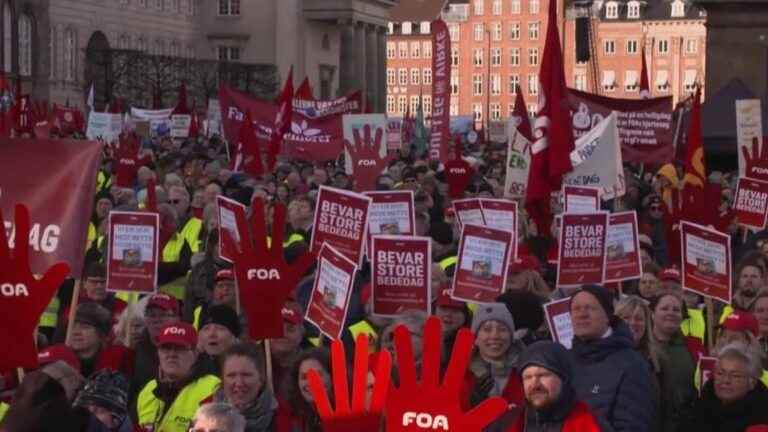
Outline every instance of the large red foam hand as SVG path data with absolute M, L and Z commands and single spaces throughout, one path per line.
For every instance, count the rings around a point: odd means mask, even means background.
M 332 344 L 332 370 L 334 394 L 334 400 L 336 404 L 336 411 L 332 409 L 326 389 L 318 372 L 310 369 L 308 377 L 310 389 L 322 422 L 324 432 L 340 432 L 379 431 L 381 427 L 383 408 L 390 382 L 391 358 L 388 352 L 384 351 L 379 354 L 374 377 L 373 391 L 369 405 L 366 410 L 366 398 L 369 368 L 368 345 L 368 337 L 364 335 L 359 335 L 356 341 L 353 377 L 351 406 L 349 397 L 348 376 L 345 353 L 342 342 L 335 340 Z
M 349 152 L 353 170 L 355 189 L 358 191 L 369 191 L 374 189 L 377 177 L 383 172 L 392 156 L 389 154 L 383 157 L 379 156 L 383 137 L 383 130 L 378 127 L 372 140 L 370 125 L 365 125 L 363 129 L 363 137 L 361 137 L 358 129 L 353 129 L 354 147 L 348 140 L 344 140 L 345 149 Z
M 497 397 L 489 398 L 469 412 L 463 412 L 461 405 L 461 389 L 472 349 L 472 332 L 466 329 L 459 330 L 443 381 L 439 380 L 441 354 L 441 321 L 433 316 L 427 320 L 423 337 L 423 357 L 421 369 L 421 380 L 417 381 L 410 331 L 404 325 L 395 329 L 395 341 L 400 382 L 398 388 L 390 390 L 385 409 L 387 432 L 396 432 L 403 431 L 422 432 L 426 429 L 441 431 L 479 432 L 505 412 L 508 405 L 503 398 Z
M 247 315 L 249 335 L 252 339 L 279 338 L 283 336 L 283 329 L 281 311 L 284 304 L 293 289 L 313 262 L 313 256 L 307 252 L 298 257 L 291 266 L 286 263 L 283 253 L 283 242 L 286 214 L 285 207 L 281 204 L 277 204 L 274 209 L 273 230 L 271 240 L 271 247 L 268 247 L 263 203 L 260 198 L 253 200 L 252 237 L 249 233 L 244 215 L 239 212 L 235 213 L 241 249 L 235 253 L 234 264 L 241 308 Z
M 0 370 L 10 370 L 17 367 L 30 368 L 37 368 L 37 352 L 34 340 L 34 331 L 42 313 L 51 300 L 56 291 L 70 271 L 69 265 L 62 263 L 57 264 L 47 270 L 41 279 L 36 279 L 31 272 L 29 262 L 29 245 L 30 217 L 27 208 L 22 205 L 15 205 L 15 237 L 10 249 L 5 229 L 0 229 L 0 330 L 0 344 L 3 348 L 3 352 L 0 356 Z M 0 220 L 4 220 L 0 210 Z
M 752 150 L 751 154 L 746 146 L 742 146 L 741 149 L 745 162 L 745 174 L 747 177 L 759 180 L 768 181 L 768 145 L 763 144 L 761 150 L 759 141 L 757 137 L 754 137 L 752 144 Z

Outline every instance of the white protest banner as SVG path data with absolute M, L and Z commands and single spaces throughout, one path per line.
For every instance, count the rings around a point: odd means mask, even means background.
M 563 184 L 578 186 L 590 186 L 600 188 L 602 197 L 605 200 L 621 196 L 625 193 L 625 185 L 623 179 L 623 175 L 621 149 L 616 121 L 616 115 L 614 111 L 612 114 L 604 119 L 595 127 L 576 141 L 575 149 L 571 154 L 571 161 L 574 167 L 573 171 L 565 175 L 563 179 Z
M 757 137 L 758 143 L 758 149 L 762 149 L 763 142 L 763 130 L 761 108 L 761 103 L 760 99 L 744 99 L 735 101 L 736 119 L 737 139 L 738 151 L 737 149 L 739 172 L 739 176 L 745 176 L 746 172 L 746 162 L 742 151 L 743 147 L 752 153 L 752 147 L 753 139 Z
M 573 326 L 570 311 L 570 307 L 571 297 L 554 301 L 543 305 L 547 323 L 553 340 L 558 343 L 569 349 L 572 347 L 572 342 L 574 335 Z
M 395 236 L 377 235 L 372 238 L 373 257 L 371 261 L 373 313 L 377 315 L 390 316 L 395 316 L 406 310 L 414 309 L 424 311 L 429 315 L 431 311 L 431 238 L 427 237 Z
M 506 166 L 505 188 L 504 196 L 508 198 L 517 198 L 524 197 L 527 185 L 530 162 L 530 148 L 531 144 L 517 129 L 517 123 L 513 117 L 507 122 L 508 148 Z
M 171 137 L 176 138 L 185 138 L 189 136 L 189 131 L 191 123 L 192 116 L 188 114 L 177 114 L 171 116 L 171 128 L 170 133 Z
M 132 107 L 130 111 L 131 115 L 134 119 L 143 120 L 160 120 L 169 119 L 173 110 L 172 108 L 155 110 L 141 109 Z
M 207 136 L 219 135 L 220 137 L 222 134 L 222 126 L 221 107 L 218 99 L 209 99 L 207 113 L 205 123 L 206 121 L 206 128 Z
M 382 130 L 382 134 L 386 135 L 388 126 L 385 114 L 344 114 L 342 118 L 343 132 L 344 139 L 353 145 L 357 145 L 354 138 L 353 131 L 358 129 L 359 137 L 364 138 L 363 129 L 365 126 L 369 126 L 371 131 L 371 140 L 375 136 L 378 129 Z M 345 148 L 345 172 L 349 175 L 353 175 L 352 157 Z M 385 157 L 387 153 L 387 140 L 382 140 L 379 152 L 380 157 Z
M 117 141 L 122 130 L 122 116 L 119 114 L 92 112 L 89 115 L 88 123 L 86 133 L 87 138 L 91 140 L 96 140 L 100 139 L 108 143 L 111 143 Z
M 309 322 L 313 324 L 324 334 L 333 339 L 339 339 L 343 330 L 347 313 L 357 266 L 338 251 L 324 243 L 318 254 L 318 266 L 313 288 L 305 317 Z

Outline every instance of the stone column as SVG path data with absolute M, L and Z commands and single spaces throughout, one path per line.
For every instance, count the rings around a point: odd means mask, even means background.
M 380 100 L 382 96 L 379 92 L 378 83 L 380 74 L 384 73 L 378 52 L 378 43 L 376 30 L 376 26 L 371 25 L 366 27 L 366 84 L 366 95 L 367 99 L 364 103 L 371 103 L 370 112 L 379 112 Z
M 342 21 L 338 23 L 341 27 L 341 35 L 339 67 L 339 95 L 345 94 L 355 87 L 356 64 L 355 35 L 355 28 L 353 22 L 349 21 Z
M 387 60 L 386 37 L 386 27 L 378 27 L 376 32 L 377 44 L 378 48 L 377 53 L 378 58 L 379 72 L 376 83 L 376 87 L 379 98 L 376 106 L 379 112 L 386 112 L 386 101 L 387 91 L 386 74 Z
M 359 22 L 355 24 L 354 47 L 354 61 L 355 75 L 352 87 L 353 90 L 360 90 L 363 100 L 363 104 L 365 103 L 366 91 L 366 67 L 367 63 L 366 48 L 366 24 Z

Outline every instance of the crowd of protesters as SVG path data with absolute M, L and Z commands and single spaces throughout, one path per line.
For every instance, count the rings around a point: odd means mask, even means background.
M 66 281 L 39 321 L 38 341 L 40 370 L 20 374 L 6 370 L 0 382 L 2 398 L 0 431 L 190 431 L 307 432 L 324 430 L 307 381 L 307 370 L 317 370 L 330 390 L 332 380 L 328 340 L 303 319 L 313 285 L 313 270 L 305 274 L 282 309 L 284 337 L 270 341 L 268 357 L 263 343 L 248 340 L 246 328 L 260 323 L 238 315 L 236 285 L 230 264 L 219 257 L 216 200 L 221 194 L 249 207 L 256 197 L 265 200 L 267 217 L 277 202 L 287 206 L 285 257 L 289 263 L 309 247 L 318 186 L 353 189 L 356 179 L 344 172 L 343 157 L 323 164 L 281 159 L 273 171 L 259 178 L 231 171 L 224 142 L 216 138 L 180 141 L 168 139 L 142 139 L 136 172 L 118 176 L 118 160 L 108 146 L 99 176 L 78 299 L 72 301 L 74 281 Z M 737 177 L 733 174 L 712 172 L 708 180 L 722 188 L 718 229 L 731 235 L 734 257 L 734 299 L 731 305 L 717 304 L 713 322 L 707 322 L 703 298 L 682 289 L 678 253 L 679 234 L 669 229 L 670 199 L 683 175 L 673 164 L 657 167 L 624 166 L 625 196 L 602 204 L 608 210 L 636 210 L 639 218 L 643 274 L 639 280 L 612 286 L 589 285 L 566 290 L 555 286 L 556 232 L 540 234 L 523 213 L 518 226 L 519 258 L 510 266 L 507 285 L 496 303 L 472 305 L 452 299 L 450 291 L 460 233 L 442 166 L 403 147 L 376 181 L 376 190 L 412 189 L 415 197 L 416 235 L 432 237 L 432 309 L 442 322 L 444 351 L 449 354 L 460 328 L 472 329 L 475 344 L 460 398 L 465 412 L 492 396 L 504 397 L 509 410 L 486 429 L 494 431 L 722 431 L 742 431 L 768 422 L 768 232 L 744 234 L 729 210 Z M 138 211 L 146 206 L 148 181 L 155 179 L 162 249 L 157 294 L 139 297 L 111 293 L 106 285 L 107 216 L 111 210 Z M 350 349 L 357 335 L 367 334 L 371 348 L 394 353 L 394 329 L 403 324 L 411 335 L 416 363 L 420 362 L 421 337 L 427 316 L 422 311 L 407 311 L 393 319 L 373 315 L 368 262 L 357 273 L 342 340 Z M 463 155 L 475 171 L 463 197 L 504 197 L 506 144 L 482 143 L 467 147 Z M 574 335 L 570 350 L 551 341 L 542 304 L 569 296 Z M 718 359 L 711 378 L 702 383 L 698 360 L 703 355 Z

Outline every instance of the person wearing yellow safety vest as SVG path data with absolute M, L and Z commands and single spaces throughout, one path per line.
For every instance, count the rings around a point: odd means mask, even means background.
M 166 325 L 180 321 L 178 300 L 166 294 L 154 294 L 149 297 L 147 301 L 144 315 L 146 327 L 140 336 L 134 348 L 135 358 L 133 375 L 129 377 L 131 384 L 131 394 L 136 395 L 156 374 L 159 362 L 158 357 L 157 340 L 161 331 Z
M 110 211 L 114 208 L 115 204 L 114 199 L 108 190 L 100 192 L 96 195 L 94 209 L 88 227 L 86 248 L 89 249 L 94 247 L 94 242 L 99 238 L 99 227 L 103 221 L 107 219 Z
M 745 345 L 750 349 L 756 352 L 761 352 L 760 344 L 758 340 L 759 332 L 759 323 L 752 313 L 740 311 L 735 311 L 728 315 L 718 330 L 715 352 L 719 352 L 724 346 L 734 343 L 740 343 Z M 768 371 L 764 369 L 760 380 L 768 387 Z
M 311 236 L 311 231 L 314 218 L 314 209 L 315 205 L 313 200 L 305 196 L 294 198 L 287 207 L 287 216 L 290 227 L 289 231 L 285 234 L 284 248 L 296 243 L 302 241 L 309 243 Z
M 198 406 L 211 401 L 220 384 L 219 378 L 203 372 L 197 349 L 197 332 L 190 324 L 179 322 L 165 326 L 161 331 L 157 341 L 159 358 L 159 370 L 156 377 L 145 386 L 139 394 L 132 415 L 136 416 L 134 422 L 142 432 L 186 432 L 189 428 Z
M 193 265 L 187 279 L 184 292 L 183 309 L 183 320 L 187 322 L 195 322 L 195 316 L 199 314 L 199 308 L 209 303 L 211 299 L 212 292 L 211 288 L 216 283 L 216 276 L 219 271 L 231 267 L 230 263 L 222 259 L 219 255 L 218 238 L 218 230 L 214 230 L 208 233 L 206 240 L 206 245 L 202 260 Z
M 735 287 L 731 305 L 724 306 L 719 316 L 719 323 L 721 324 L 725 321 L 726 317 L 734 311 L 750 311 L 758 296 L 765 288 L 764 273 L 760 264 L 757 261 L 749 260 L 740 264 L 737 269 L 736 273 Z
M 179 186 L 172 186 L 168 192 L 168 202 L 175 208 L 177 216 L 177 227 L 178 233 L 188 241 L 192 249 L 192 253 L 196 253 L 200 250 L 202 237 L 201 234 L 203 226 L 202 220 L 192 215 L 190 211 L 190 195 L 186 188 Z
M 222 269 L 217 272 L 213 284 L 209 302 L 203 304 L 195 308 L 192 322 L 195 329 L 199 330 L 201 317 L 203 316 L 208 308 L 218 305 L 225 305 L 235 310 L 237 303 L 235 289 L 236 289 L 233 270 L 229 269 Z
M 686 312 L 680 326 L 684 337 L 697 339 L 700 344 L 706 345 L 706 321 L 703 311 L 694 304 L 698 298 L 696 294 L 691 292 L 682 290 L 680 270 L 675 267 L 669 267 L 664 269 L 660 272 L 658 277 L 663 290 L 669 290 L 681 293 L 685 302 Z
M 191 244 L 185 235 L 177 231 L 178 225 L 177 214 L 175 208 L 169 204 L 159 204 L 157 208 L 160 215 L 160 229 L 161 261 L 158 268 L 158 284 L 161 292 L 171 295 L 180 300 L 184 298 L 184 290 L 187 274 L 191 267 L 191 259 L 193 252 Z

